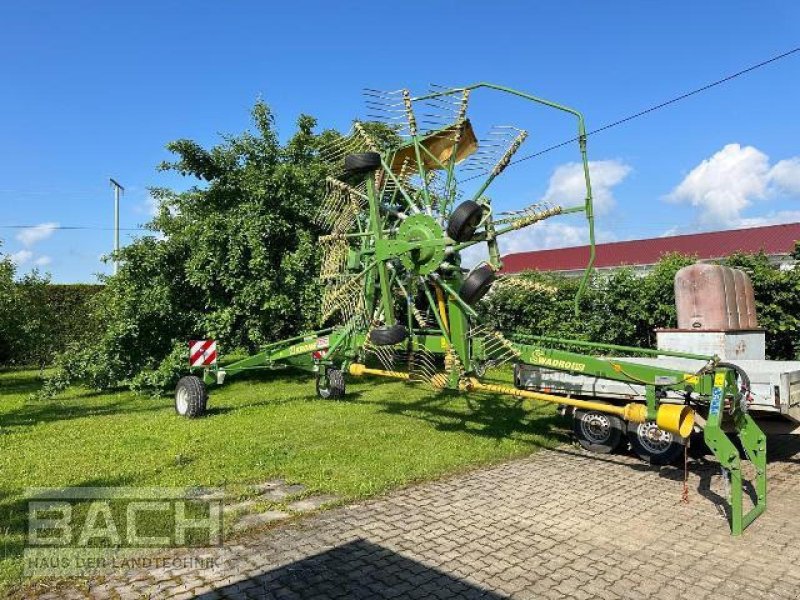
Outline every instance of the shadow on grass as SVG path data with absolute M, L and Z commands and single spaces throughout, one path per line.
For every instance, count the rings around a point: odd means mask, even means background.
M 435 568 L 430 567 L 363 539 L 353 541 L 296 561 L 282 567 L 267 571 L 219 588 L 213 592 L 194 596 L 198 600 L 208 600 L 221 597 L 241 597 L 271 599 L 284 598 L 351 598 L 355 599 L 396 598 L 420 599 L 439 598 L 480 599 L 497 600 L 505 597 Z
M 50 399 L 31 398 L 43 386 L 39 372 L 30 370 L 24 371 L 3 370 L 0 374 L 0 402 L 4 397 L 18 396 L 10 401 L 15 408 L 4 410 L 0 409 L 0 434 L 12 432 L 10 428 L 30 426 L 38 423 L 59 421 L 71 419 L 120 413 L 149 412 L 164 409 L 164 404 L 153 403 L 146 405 L 141 404 L 138 399 L 129 395 L 120 395 L 114 392 L 103 392 L 88 390 L 81 390 L 68 396 L 61 396 Z M 84 401 L 105 397 L 105 402 L 87 405 Z
M 0 372 L 0 396 L 24 394 L 28 395 L 37 392 L 40 388 L 42 384 L 42 379 L 39 372 L 29 370 L 3 369 Z
M 0 412 L 0 435 L 12 432 L 12 428 L 85 417 L 120 414 L 150 413 L 167 409 L 172 406 L 172 394 L 167 392 L 160 398 L 149 398 L 143 395 L 135 395 L 125 390 L 94 391 L 88 390 L 75 394 L 40 400 L 27 398 L 41 388 L 41 380 L 38 375 L 30 371 L 18 376 L 9 376 L 7 370 L 0 382 L 0 399 L 5 395 L 21 395 L 25 397 L 24 403 L 18 408 Z M 210 398 L 206 416 L 220 416 L 246 408 L 268 405 L 278 405 L 305 399 L 316 400 L 313 374 L 291 367 L 279 369 L 253 369 L 237 374 L 229 383 L 256 383 L 268 387 L 254 388 L 253 393 L 255 400 L 235 405 L 214 405 L 214 396 L 219 387 L 214 384 L 207 386 Z M 307 397 L 289 395 L 280 399 L 269 397 L 269 386 L 292 385 L 307 385 Z M 104 402 L 88 406 L 81 401 L 102 397 Z M 349 394 L 356 398 L 360 397 L 360 391 Z
M 391 399 L 377 400 L 373 398 L 362 399 L 358 395 L 348 393 L 341 401 L 374 405 L 378 403 L 386 414 L 403 416 L 428 422 L 440 431 L 460 431 L 475 435 L 494 439 L 519 438 L 520 435 L 536 435 L 552 438 L 556 442 L 564 442 L 569 439 L 566 430 L 569 421 L 555 413 L 541 413 L 526 406 L 523 400 L 505 396 L 472 395 L 449 390 L 439 392 L 431 392 L 421 399 L 411 402 Z M 467 406 L 457 406 L 455 401 L 463 401 Z M 533 445 L 541 445 L 534 441 L 529 441 Z
M 149 413 L 164 410 L 166 405 L 160 404 L 155 404 L 148 406 L 126 406 L 131 401 L 110 402 L 106 405 L 89 407 L 78 405 L 69 405 L 69 399 L 63 403 L 27 404 L 16 411 L 8 411 L 0 416 L 0 431 L 9 428 L 31 426 L 39 423 L 61 421 L 92 416 L 105 416 L 115 414 Z M 11 431 L 4 431 L 4 433 L 11 433 Z

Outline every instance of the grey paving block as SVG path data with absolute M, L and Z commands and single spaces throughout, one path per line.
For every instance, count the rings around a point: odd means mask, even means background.
M 259 493 L 263 493 L 274 489 L 279 487 L 283 487 L 287 485 L 284 479 L 272 479 L 267 481 L 249 486 L 251 490 Z
M 268 489 L 261 493 L 260 497 L 264 500 L 275 502 L 279 502 L 302 493 L 306 490 L 305 486 L 298 484 L 289 485 L 282 484 Z
M 248 499 L 243 501 L 223 506 L 223 512 L 228 513 L 233 513 L 245 511 L 251 509 L 257 502 L 253 499 Z
M 238 529 L 276 523 L 270 530 L 243 534 L 221 548 L 174 551 L 176 560 L 190 553 L 215 556 L 218 567 L 188 572 L 170 564 L 147 572 L 147 588 L 136 571 L 109 574 L 88 588 L 93 598 L 167 597 L 179 582 L 193 585 L 199 599 L 247 597 L 270 598 L 502 598 L 644 599 L 657 598 L 755 598 L 796 599 L 800 578 L 800 523 L 796 501 L 800 496 L 800 438 L 770 438 L 770 504 L 766 513 L 739 538 L 732 538 L 718 506 L 725 489 L 716 464 L 692 463 L 688 476 L 689 504 L 681 503 L 683 470 L 671 468 L 654 469 L 625 454 L 597 456 L 566 446 L 447 479 L 404 488 L 371 501 L 324 511 L 283 524 L 277 522 L 322 505 L 330 497 L 318 496 L 288 502 L 288 510 L 244 515 L 238 522 Z M 305 490 L 276 480 L 259 489 L 259 502 L 270 496 L 281 502 Z
M 281 511 L 270 510 L 260 513 L 253 513 L 242 516 L 234 525 L 234 530 L 240 530 L 263 525 L 276 521 L 288 518 L 291 514 Z
M 305 498 L 292 502 L 287 505 L 287 509 L 293 512 L 305 512 L 315 510 L 337 499 L 337 496 L 333 495 L 319 495 Z

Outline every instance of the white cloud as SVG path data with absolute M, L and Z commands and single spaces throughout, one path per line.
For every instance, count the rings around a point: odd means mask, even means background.
M 16 235 L 16 239 L 26 247 L 29 247 L 51 236 L 59 225 L 58 223 L 53 222 L 50 222 L 23 229 Z
M 160 200 L 149 193 L 147 197 L 142 204 L 137 207 L 137 211 L 145 213 L 151 216 L 155 216 L 159 213 L 159 208 Z
M 531 227 L 519 230 L 499 238 L 503 254 L 507 254 L 527 251 L 533 249 L 547 249 L 588 244 L 588 231 L 587 227 L 558 222 L 555 216 L 556 221 L 542 222 Z
M 521 229 L 502 236 L 498 240 L 502 257 L 509 254 L 538 250 L 589 245 L 588 225 L 575 225 L 558 221 L 559 217 L 555 217 L 551 220 L 538 223 L 528 228 Z M 465 268 L 471 268 L 482 261 L 488 260 L 488 252 L 486 244 L 476 244 L 461 252 L 462 264 Z M 596 234 L 604 242 L 616 241 L 617 237 L 612 233 L 604 230 Z
M 32 258 L 33 254 L 30 250 L 20 250 L 9 255 L 12 262 L 14 262 L 18 267 L 28 262 Z
M 786 210 L 782 211 L 774 211 L 762 216 L 745 218 L 741 218 L 735 223 L 735 227 L 741 227 L 741 228 L 790 223 L 796 222 L 800 222 L 800 211 L 796 210 Z
M 550 220 L 546 220 L 502 236 L 498 239 L 501 255 L 536 250 L 589 244 L 588 227 L 584 225 L 575 225 L 560 221 L 561 217 L 557 216 Z M 540 201 L 567 207 L 581 204 L 585 198 L 585 183 L 582 163 L 567 163 L 556 168 L 551 176 L 547 190 Z M 615 204 L 613 188 L 624 180 L 632 170 L 630 166 L 618 160 L 604 160 L 589 162 L 593 193 L 595 213 L 607 213 Z M 488 260 L 488 251 L 485 244 L 476 244 L 462 251 L 462 264 L 469 268 L 484 260 Z M 607 233 L 604 237 L 608 242 L 616 236 Z
M 630 166 L 619 160 L 589 161 L 589 169 L 591 179 L 595 212 L 600 214 L 608 213 L 615 204 L 615 200 L 613 196 L 613 188 L 624 180 L 632 170 Z M 569 163 L 556 168 L 550 179 L 548 188 L 542 200 L 564 206 L 570 206 L 581 203 L 585 198 L 585 183 L 582 163 Z
M 782 160 L 775 164 L 770 171 L 770 179 L 773 184 L 782 191 L 789 193 L 800 193 L 800 157 L 793 157 L 793 158 Z
M 781 193 L 800 193 L 800 156 L 782 160 L 770 167 L 769 156 L 754 147 L 733 143 L 727 145 L 692 169 L 680 184 L 666 198 L 669 202 L 686 203 L 698 208 L 700 221 L 706 225 L 736 227 L 765 217 L 750 219 L 742 217 L 742 212 L 756 202 Z
M 52 258 L 47 255 L 36 256 L 31 250 L 25 249 L 9 254 L 9 257 L 14 264 L 19 267 L 29 264 L 36 267 L 44 267 L 52 263 Z

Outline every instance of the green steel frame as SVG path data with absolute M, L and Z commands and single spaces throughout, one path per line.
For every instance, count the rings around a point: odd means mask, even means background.
M 391 171 L 393 155 L 381 155 L 382 170 L 397 183 L 398 202 L 412 213 L 399 228 L 392 229 L 386 204 L 372 177 L 365 177 L 367 210 L 357 232 L 347 237 L 359 240 L 348 261 L 353 271 L 363 273 L 363 294 L 369 314 L 378 316 L 386 326 L 398 323 L 393 290 L 398 285 L 410 304 L 413 300 L 406 287 L 414 284 L 432 310 L 438 327 L 425 329 L 414 326 L 410 307 L 407 311 L 408 337 L 398 348 L 422 347 L 432 354 L 446 354 L 451 348 L 456 354 L 464 372 L 450 371 L 445 386 L 456 391 L 464 374 L 475 373 L 476 365 L 491 358 L 481 338 L 469 336 L 478 314 L 458 295 L 464 280 L 461 268 L 440 269 L 444 256 L 452 257 L 475 243 L 489 244 L 489 265 L 498 270 L 502 267 L 496 238 L 516 228 L 513 224 L 497 228 L 490 217 L 474 239 L 459 243 L 448 238 L 439 222 L 431 214 L 447 215 L 455 198 L 453 171 L 457 147 L 446 165 L 430 155 L 447 174 L 445 195 L 438 198 L 428 189 L 425 159 L 430 152 L 413 126 L 410 142 L 396 151 L 412 148 L 422 185 L 416 200 L 409 195 Z M 730 521 L 732 534 L 737 535 L 766 509 L 766 438 L 746 411 L 746 402 L 737 386 L 736 374 L 712 357 L 511 333 L 509 343 L 519 363 L 645 386 L 647 419 L 655 419 L 665 389 L 684 393 L 687 402 L 708 413 L 703 436 L 725 471 L 730 474 Z M 288 364 L 313 372 L 325 382 L 329 368 L 347 372 L 349 365 L 366 361 L 365 345 L 370 331 L 354 321 L 266 345 L 259 353 L 221 367 L 215 365 L 204 370 L 204 382 L 221 384 L 228 378 L 248 370 L 280 367 Z M 488 83 L 479 83 L 409 99 L 409 103 L 487 88 L 509 94 L 571 114 L 577 119 L 577 138 L 585 177 L 586 195 L 583 204 L 559 211 L 563 213 L 584 212 L 588 222 L 590 252 L 586 271 L 581 280 L 575 307 L 587 284 L 594 261 L 594 222 L 584 120 L 580 111 L 513 89 Z M 705 360 L 707 365 L 697 374 L 637 363 L 633 357 L 622 360 L 562 349 L 567 347 L 641 354 L 671 355 Z M 747 457 L 757 470 L 755 507 L 744 513 L 741 459 L 738 450 L 721 426 L 726 405 L 733 426 Z M 488 204 L 483 194 L 508 161 L 491 171 L 472 198 Z M 431 290 L 434 284 L 446 297 L 446 314 L 442 314 Z M 409 272 L 404 287 L 395 265 Z

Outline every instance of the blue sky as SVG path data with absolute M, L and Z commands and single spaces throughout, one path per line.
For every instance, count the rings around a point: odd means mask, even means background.
M 519 88 L 581 109 L 591 129 L 800 45 L 800 6 L 795 2 L 561 2 L 557 3 L 427 1 L 395 3 L 303 2 L 50 2 L 4 3 L 0 11 L 0 209 L 0 238 L 23 272 L 37 265 L 61 282 L 93 281 L 97 272 L 110 272 L 98 257 L 112 248 L 112 230 L 54 230 L 48 225 L 110 227 L 114 216 L 109 176 L 126 185 L 121 215 L 122 228 L 135 227 L 149 220 L 148 186 L 187 186 L 179 177 L 155 172 L 167 142 L 184 136 L 211 145 L 223 134 L 246 129 L 249 109 L 259 96 L 273 107 L 282 137 L 290 135 L 298 113 L 313 114 L 323 126 L 347 129 L 352 118 L 365 115 L 361 88 L 424 90 L 431 82 L 457 86 L 483 80 Z M 800 103 L 800 53 L 689 100 L 590 138 L 589 151 L 601 209 L 597 217 L 601 241 L 800 220 L 800 124 L 794 111 Z M 560 201 L 574 189 L 572 147 L 511 168 L 492 194 L 499 209 L 518 208 L 543 197 Z M 480 132 L 495 124 L 515 124 L 531 131 L 520 154 L 536 151 L 573 134 L 571 121 L 502 96 L 475 94 L 471 118 Z M 506 242 L 505 251 L 581 243 L 584 233 L 580 219 L 545 222 Z M 39 225 L 31 230 L 7 229 L 8 225 Z M 136 233 L 123 231 L 123 243 Z

